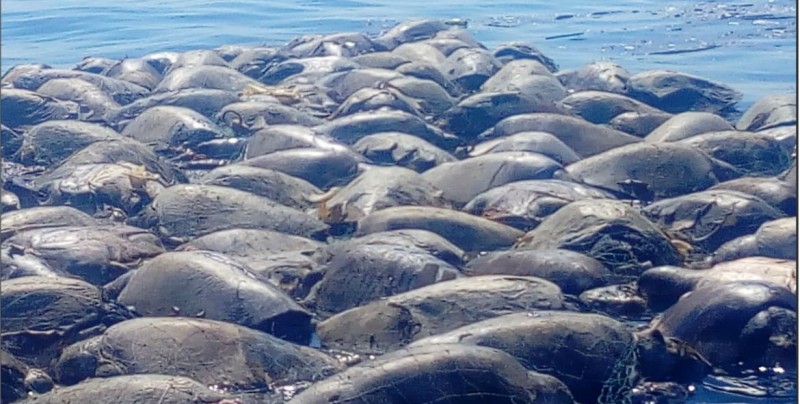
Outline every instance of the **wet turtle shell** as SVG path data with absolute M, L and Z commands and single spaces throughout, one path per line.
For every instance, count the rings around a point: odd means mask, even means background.
M 630 195 L 630 199 L 636 199 L 648 202 L 654 198 L 658 199 L 678 196 L 703 190 L 718 183 L 723 173 L 719 173 L 723 168 L 730 167 L 712 158 L 694 146 L 674 143 L 662 143 L 656 144 L 641 143 L 616 148 L 584 159 L 566 167 L 566 171 L 577 180 L 585 184 Z M 632 193 L 624 186 L 632 180 L 642 183 L 650 193 L 649 197 L 642 198 L 643 194 Z
M 326 189 L 347 183 L 359 172 L 360 155 L 349 150 L 345 151 L 336 149 L 306 148 L 293 148 L 286 150 L 282 150 L 244 160 L 239 164 L 247 166 L 276 170 L 288 175 L 302 179 L 322 189 Z
M 62 347 L 103 332 L 106 327 L 131 317 L 130 313 L 120 306 L 105 300 L 100 289 L 79 279 L 56 277 L 27 276 L 3 281 L 3 289 L 1 293 L 3 312 L 2 344 L 5 349 L 27 364 L 40 368 L 47 369 L 51 363 L 61 352 Z
M 673 305 L 651 324 L 651 329 L 657 330 L 666 337 L 677 339 L 695 350 L 714 366 L 726 369 L 736 368 L 741 360 L 748 366 L 774 365 L 764 361 L 777 360 L 790 366 L 795 363 L 797 342 L 795 332 L 797 317 L 781 320 L 775 309 L 782 309 L 796 313 L 797 307 L 796 296 L 783 286 L 759 281 L 740 281 L 717 283 L 696 289 Z
M 38 195 L 42 204 L 51 205 L 69 205 L 93 215 L 120 215 L 120 221 L 138 213 L 170 183 L 158 174 L 150 171 L 144 166 L 123 161 L 118 163 L 80 164 L 65 164 L 48 173 L 43 174 L 34 181 L 34 188 L 38 190 Z
M 399 294 L 336 314 L 318 325 L 317 331 L 323 344 L 327 347 L 362 353 L 375 354 L 392 351 L 415 340 L 447 332 L 468 324 L 517 311 L 564 309 L 564 299 L 557 285 L 539 278 L 502 275 L 488 275 L 462 278 L 427 286 Z
M 70 101 L 78 104 L 80 108 L 78 116 L 82 121 L 97 122 L 107 122 L 109 118 L 115 111 L 121 107 L 114 99 L 111 94 L 106 93 L 97 86 L 80 78 L 57 78 L 49 80 L 37 89 L 38 93 L 66 101 Z
M 572 90 L 579 91 L 589 91 L 593 90 L 602 91 L 606 91 L 621 94 L 627 94 L 629 87 L 629 81 L 632 75 L 627 70 L 618 64 L 606 61 L 601 61 L 588 64 L 575 71 L 563 71 L 559 72 L 559 78 L 566 87 Z
M 464 251 L 440 235 L 427 230 L 417 229 L 400 229 L 396 230 L 382 231 L 356 237 L 342 242 L 329 244 L 317 255 L 317 259 L 327 263 L 331 256 L 336 254 L 336 250 L 351 244 L 380 244 L 397 245 L 421 248 L 437 258 L 449 263 L 456 267 L 460 267 L 463 263 L 465 255 Z
M 14 159 L 28 165 L 57 166 L 74 153 L 95 142 L 122 139 L 122 135 L 106 127 L 96 124 L 72 120 L 49 120 L 27 130 L 22 144 Z
M 128 226 L 62 226 L 28 230 L 21 232 L 3 242 L 2 249 L 8 249 L 10 256 L 31 255 L 57 273 L 78 277 L 94 285 L 102 285 L 112 281 L 123 274 L 138 267 L 141 262 L 163 253 L 164 249 L 156 236 L 144 230 Z
M 434 126 L 427 123 L 422 119 L 406 112 L 393 110 L 379 110 L 354 113 L 334 120 L 314 128 L 317 133 L 337 140 L 346 144 L 352 144 L 369 135 L 384 132 L 401 132 L 416 136 L 447 151 L 454 149 L 460 142 L 456 136 L 449 134 Z
M 791 161 L 791 150 L 784 147 L 774 138 L 757 133 L 737 131 L 724 131 L 707 133 L 691 137 L 679 142 L 695 146 L 700 150 L 720 161 L 724 161 L 737 169 L 742 175 L 751 176 L 768 176 L 777 175 L 789 168 Z
M 712 260 L 717 263 L 750 256 L 757 256 L 797 260 L 797 217 L 788 217 L 764 222 L 754 234 L 743 236 L 728 242 L 715 251 Z
M 260 281 L 249 269 L 238 262 L 219 253 L 207 251 L 184 251 L 163 254 L 143 264 L 130 278 L 117 300 L 122 304 L 135 307 L 141 315 L 154 317 L 176 315 L 186 317 L 195 316 L 237 324 L 270 333 L 280 338 L 305 343 L 309 342 L 311 332 L 310 315 L 287 295 L 271 284 Z
M 796 293 L 796 282 L 797 276 L 796 261 L 753 256 L 718 263 L 707 269 L 693 269 L 671 266 L 656 267 L 644 272 L 637 282 L 639 293 L 645 297 L 650 308 L 656 311 L 662 311 L 674 304 L 686 293 L 698 288 L 726 282 L 757 281 L 770 282 L 787 288 Z
M 514 248 L 520 250 L 534 250 L 546 248 L 557 248 L 575 251 L 591 256 L 602 263 L 622 280 L 631 280 L 652 266 L 677 264 L 681 258 L 674 246 L 662 231 L 632 207 L 622 202 L 608 199 L 580 200 L 567 205 L 543 221 L 540 225 L 520 239 Z
M 613 199 L 612 195 L 602 190 L 568 181 L 556 180 L 532 180 L 512 182 L 493 188 L 478 195 L 463 207 L 464 211 L 515 227 L 523 231 L 529 231 L 533 229 L 549 216 L 564 206 L 577 200 L 596 199 Z
M 449 163 L 445 163 L 426 171 L 422 176 L 434 186 L 443 191 L 443 197 L 453 202 L 455 206 L 463 206 L 482 193 L 503 185 L 517 181 L 551 179 L 564 173 L 563 166 L 554 160 L 539 153 L 521 152 L 497 152 Z
M 4 241 L 16 234 L 23 231 L 43 228 L 48 227 L 73 226 L 90 226 L 100 224 L 100 222 L 91 216 L 74 208 L 66 206 L 43 206 L 12 211 L 3 213 L 0 219 L 3 224 L 0 233 L 0 241 Z
M 580 91 L 566 96 L 558 102 L 558 108 L 565 113 L 580 117 L 594 124 L 604 124 L 608 123 L 619 114 L 632 112 L 640 114 L 656 114 L 664 112 L 632 98 L 623 95 L 610 92 L 594 91 Z
M 314 349 L 293 344 L 262 332 L 233 324 L 205 319 L 146 317 L 125 321 L 110 327 L 101 335 L 67 347 L 55 365 L 57 378 L 61 384 L 71 385 L 90 377 L 110 377 L 124 375 L 156 374 L 189 377 L 207 386 L 213 385 L 236 391 L 267 391 L 271 386 L 302 381 L 312 382 L 337 372 L 342 366 L 334 359 Z M 185 358 L 195 358 L 189 362 Z
M 138 216 L 129 219 L 129 223 L 145 228 L 152 228 L 166 244 L 173 245 L 184 243 L 194 238 L 217 231 L 235 228 L 264 229 L 273 230 L 306 237 L 322 237 L 327 230 L 327 225 L 301 211 L 281 205 L 266 198 L 232 188 L 213 185 L 185 185 L 181 184 L 164 189 Z
M 200 178 L 196 183 L 203 184 L 230 187 L 268 198 L 283 205 L 303 210 L 313 206 L 312 199 L 317 195 L 322 194 L 321 190 L 307 181 L 289 175 L 277 170 L 255 167 L 239 164 L 235 164 L 217 168 L 209 172 Z
M 194 88 L 214 89 L 237 92 L 242 92 L 249 88 L 267 88 L 266 86 L 251 78 L 237 71 L 226 66 L 205 65 L 185 66 L 181 66 L 173 64 L 159 83 L 157 87 L 153 89 L 153 93 L 171 92 L 185 89 Z
M 320 203 L 317 209 L 320 219 L 330 224 L 339 223 L 355 222 L 375 211 L 395 206 L 427 206 L 444 208 L 449 206 L 441 191 L 430 183 L 421 175 L 409 169 L 398 167 L 372 167 L 361 174 L 348 184 Z
M 456 161 L 456 158 L 449 153 L 418 137 L 400 132 L 384 132 L 367 136 L 361 139 L 353 145 L 353 149 L 368 158 L 372 163 L 380 165 L 390 165 L 408 168 L 421 173 L 440 164 Z
M 55 98 L 39 94 L 31 91 L 15 88 L 3 89 L 3 93 L 0 97 L 0 107 L 4 112 L 2 115 L 2 125 L 15 129 L 32 126 L 47 121 L 55 119 L 73 119 L 77 118 L 79 107 L 77 104 L 67 101 L 61 101 Z
M 20 209 L 20 201 L 18 197 L 14 193 L 7 191 L 3 189 L 0 193 L 0 201 L 2 201 L 2 213 Z
M 693 111 L 676 114 L 654 129 L 645 137 L 645 142 L 653 143 L 662 142 L 673 142 L 689 138 L 698 135 L 711 132 L 733 130 L 732 125 L 718 115 L 706 112 L 697 112 Z
M 670 234 L 708 252 L 714 251 L 723 244 L 740 236 L 753 233 L 765 222 L 786 216 L 757 197 L 739 192 L 723 190 L 709 190 L 689 194 L 656 202 L 644 208 L 643 214 Z
M 728 86 L 700 77 L 668 70 L 650 70 L 631 76 L 628 82 L 628 94 L 633 97 L 670 113 L 676 113 L 688 111 L 705 111 L 715 113 L 726 110 L 741 100 L 742 94 Z
M 109 77 L 122 80 L 136 84 L 149 90 L 154 89 L 158 84 L 162 78 L 161 73 L 156 70 L 147 60 L 140 58 L 126 58 L 111 65 L 104 69 L 103 74 Z
M 383 298 L 421 287 L 457 278 L 462 275 L 456 268 L 416 246 L 381 244 L 366 244 L 350 243 L 344 248 L 338 249 L 325 266 L 322 278 L 315 286 L 305 303 L 312 306 L 318 315 L 324 317 Z
M 464 268 L 464 273 L 469 276 L 484 275 L 491 275 L 529 276 L 545 279 L 558 285 L 565 294 L 578 295 L 585 290 L 606 285 L 612 279 L 611 272 L 598 261 L 586 255 L 573 251 L 557 249 L 539 249 L 535 250 L 513 250 L 493 252 L 470 260 Z
M 527 371 L 509 355 L 495 349 L 454 344 L 437 344 L 401 350 L 358 365 L 328 379 L 313 385 L 292 400 L 301 404 L 320 404 L 341 401 L 360 401 L 373 403 L 396 402 L 425 402 L 477 404 L 489 402 L 501 404 L 520 403 L 573 403 L 572 398 L 563 383 L 554 378 L 540 373 Z
M 224 106 L 240 100 L 238 94 L 233 91 L 201 88 L 192 88 L 171 92 L 155 93 L 124 106 L 110 114 L 108 120 L 112 127 L 121 131 L 129 121 L 135 118 L 146 110 L 156 106 L 172 106 L 189 108 L 209 118 L 214 117 Z
M 473 146 L 469 151 L 470 157 L 480 156 L 486 154 L 499 152 L 520 151 L 540 153 L 555 160 L 564 166 L 576 162 L 582 158 L 565 144 L 557 138 L 549 133 L 543 132 L 532 131 L 530 132 L 522 132 L 500 138 L 479 143 Z
M 185 377 L 150 374 L 91 379 L 77 385 L 59 388 L 49 393 L 31 397 L 19 402 L 23 404 L 60 404 L 66 402 L 101 402 L 121 404 L 133 404 L 147 402 L 177 403 L 182 402 L 217 403 L 228 399 L 232 401 L 237 397 L 233 394 L 212 390 L 207 386 L 195 380 Z
M 745 112 L 736 124 L 737 130 L 750 131 L 759 131 L 780 126 L 793 125 L 797 125 L 797 109 L 796 96 L 793 94 L 783 94 L 779 95 L 769 95 L 760 99 Z
M 545 55 L 538 49 L 534 46 L 523 42 L 509 42 L 511 43 L 502 44 L 495 48 L 493 52 L 494 56 L 500 61 L 506 65 L 511 63 L 516 60 L 533 60 L 538 62 L 544 66 L 550 72 L 556 72 L 558 67 L 553 60 Z
M 741 192 L 755 196 L 760 198 L 775 208 L 790 216 L 797 216 L 797 194 L 796 189 L 792 189 L 793 185 L 779 178 L 759 177 L 743 177 L 728 181 L 722 182 L 708 189 L 711 190 L 728 190 Z
M 356 237 L 378 232 L 403 229 L 414 229 L 427 230 L 438 234 L 464 250 L 474 252 L 491 250 L 510 247 L 524 233 L 514 228 L 463 212 L 447 209 L 428 207 L 402 206 L 384 209 L 370 214 L 360 220 L 355 233 Z
M 527 313 L 516 313 L 485 320 L 461 327 L 452 331 L 413 342 L 412 347 L 434 347 L 438 344 L 454 343 L 495 348 L 511 354 L 526 368 L 556 377 L 567 385 L 575 399 L 581 402 L 595 402 L 610 403 L 623 401 L 635 383 L 636 377 L 636 342 L 633 335 L 622 323 L 602 315 L 559 311 L 536 311 Z
M 486 140 L 511 135 L 522 132 L 535 131 L 540 131 L 552 134 L 580 155 L 586 157 L 592 156 L 621 146 L 640 142 L 640 138 L 603 126 L 592 124 L 582 119 L 554 113 L 531 113 L 517 115 L 506 118 L 497 123 L 493 128 L 489 129 L 480 135 L 479 139 Z

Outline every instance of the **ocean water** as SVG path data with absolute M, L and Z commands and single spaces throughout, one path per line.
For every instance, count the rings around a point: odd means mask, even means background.
M 228 1 L 165 0 L 105 1 L 1 0 L 0 71 L 24 63 L 45 63 L 55 67 L 71 68 L 86 56 L 117 58 L 134 57 L 163 50 L 182 51 L 231 44 L 256 45 L 281 45 L 300 35 L 355 31 L 377 34 L 404 20 L 412 18 L 462 19 L 476 38 L 490 48 L 505 42 L 524 41 L 534 45 L 551 58 L 563 69 L 573 69 L 597 60 L 615 61 L 633 73 L 651 69 L 672 69 L 698 75 L 730 85 L 745 94 L 739 109 L 744 109 L 765 95 L 796 92 L 797 70 L 797 4 L 796 0 L 708 1 L 667 0 L 663 1 L 619 0 L 608 2 L 586 0 L 553 2 L 512 0 L 483 1 L 459 0 L 424 1 L 416 0 L 304 0 L 296 1 L 250 0 Z M 796 401 L 796 387 L 784 385 L 791 379 L 778 378 L 776 388 L 784 397 L 753 397 L 763 394 L 763 389 L 751 388 L 748 382 L 709 379 L 706 386 L 699 385 L 692 403 L 775 403 Z M 720 390 L 736 390 L 750 395 L 725 393 Z

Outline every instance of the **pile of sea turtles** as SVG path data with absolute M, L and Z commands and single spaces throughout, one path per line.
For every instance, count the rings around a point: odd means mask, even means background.
M 2 76 L 2 401 L 34 403 L 100 402 L 111 403 L 563 403 L 682 402 L 690 393 L 690 385 L 710 375 L 744 376 L 759 368 L 796 372 L 797 110 L 794 94 L 767 96 L 736 116 L 741 93 L 712 80 L 669 70 L 630 72 L 612 62 L 597 62 L 566 72 L 533 46 L 514 42 L 488 50 L 462 28 L 436 19 L 404 22 L 376 37 L 358 33 L 303 36 L 280 48 L 232 46 L 180 53 L 162 52 L 122 60 L 88 57 L 72 69 L 20 64 Z

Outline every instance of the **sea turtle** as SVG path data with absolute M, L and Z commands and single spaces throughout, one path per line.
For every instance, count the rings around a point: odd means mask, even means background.
M 642 142 L 640 138 L 603 126 L 594 124 L 579 118 L 553 113 L 528 113 L 511 116 L 502 120 L 479 136 L 482 141 L 529 131 L 540 131 L 552 134 L 571 148 L 579 155 L 587 157 L 625 145 Z
M 612 128 L 638 137 L 645 138 L 654 130 L 672 117 L 674 115 L 664 112 L 652 112 L 648 113 L 630 112 L 623 112 L 612 119 L 608 124 Z
M 474 157 L 486 154 L 499 152 L 520 151 L 539 153 L 551 158 L 564 166 L 579 161 L 581 157 L 560 140 L 551 134 L 546 132 L 534 131 L 528 132 L 521 132 L 495 139 L 482 142 L 470 147 L 469 152 L 469 156 Z
M 117 163 L 81 164 L 65 164 L 36 178 L 30 187 L 36 192 L 40 203 L 44 205 L 69 205 L 97 217 L 109 217 L 113 220 L 120 221 L 137 214 L 165 188 L 171 184 L 160 175 L 150 171 L 145 166 L 123 161 Z
M 3 189 L 0 193 L 0 200 L 2 204 L 2 213 L 20 209 L 20 202 L 19 197 L 12 192 Z
M 554 72 L 558 71 L 558 67 L 553 60 L 545 55 L 538 49 L 534 46 L 523 42 L 516 41 L 498 45 L 493 51 L 494 56 L 502 63 L 507 65 L 516 60 L 533 60 L 538 62 L 544 66 L 550 72 Z
M 192 88 L 171 92 L 151 94 L 136 101 L 123 106 L 110 114 L 108 118 L 109 124 L 116 130 L 123 130 L 127 123 L 149 108 L 157 106 L 175 106 L 188 108 L 200 113 L 207 118 L 212 118 L 226 105 L 239 100 L 239 94 L 233 91 L 199 88 Z
M 565 294 L 577 295 L 586 290 L 606 285 L 611 279 L 611 272 L 597 260 L 586 255 L 574 251 L 558 249 L 537 249 L 535 250 L 510 250 L 493 252 L 478 256 L 467 263 L 462 272 L 469 276 L 488 275 L 529 276 L 545 279 L 558 285 Z
M 181 154 L 186 150 L 194 150 L 200 143 L 210 140 L 228 137 L 224 130 L 218 126 L 208 118 L 189 108 L 173 106 L 155 106 L 144 111 L 126 125 L 120 134 L 138 141 L 152 148 L 158 153 L 168 157 L 174 157 Z
M 743 175 L 760 177 L 777 175 L 789 168 L 792 160 L 791 156 L 792 150 L 785 147 L 775 138 L 754 132 L 736 131 L 717 131 L 698 135 L 678 141 L 683 144 L 692 145 L 716 159 L 728 163 Z
M 4 112 L 2 116 L 2 125 L 16 130 L 24 127 L 28 127 L 54 119 L 77 119 L 79 106 L 73 102 L 60 100 L 31 91 L 17 88 L 10 89 L 3 89 L 3 93 L 0 97 L 0 107 Z
M 302 210 L 313 206 L 313 198 L 321 194 L 321 190 L 307 181 L 273 169 L 256 167 L 240 164 L 232 164 L 209 171 L 195 182 L 200 184 L 230 187 L 268 198 L 283 205 Z
M 21 404 L 60 404 L 66 402 L 101 402 L 121 404 L 134 404 L 146 402 L 161 403 L 195 402 L 204 403 L 226 403 L 230 404 L 237 403 L 236 399 L 241 396 L 232 393 L 210 388 L 201 382 L 185 377 L 154 374 L 120 376 L 105 378 L 94 378 L 73 386 L 60 387 L 46 394 L 33 395 L 19 402 Z
M 325 199 L 319 202 L 317 209 L 320 219 L 329 224 L 354 223 L 373 212 L 393 206 L 427 206 L 443 208 L 449 207 L 449 203 L 444 197 L 442 191 L 433 185 L 421 175 L 410 169 L 399 167 L 370 167 L 350 182 Z
M 359 220 L 354 236 L 361 236 L 377 232 L 404 229 L 414 229 L 427 230 L 438 234 L 462 249 L 469 252 L 489 251 L 509 247 L 515 243 L 524 233 L 511 227 L 477 216 L 451 209 L 415 206 L 399 206 L 376 211 Z
M 540 225 L 520 238 L 514 248 L 518 250 L 536 250 L 546 248 L 555 248 L 566 249 L 589 255 L 602 263 L 621 281 L 631 281 L 652 266 L 676 264 L 682 259 L 675 247 L 663 232 L 636 209 L 623 202 L 610 199 L 587 199 L 570 203 L 545 219 Z
M 718 183 L 707 190 L 726 190 L 737 191 L 756 196 L 760 198 L 775 208 L 790 216 L 797 216 L 797 194 L 796 189 L 791 189 L 794 185 L 777 177 L 742 177 L 740 178 Z
M 726 85 L 715 82 L 701 77 L 669 70 L 649 70 L 632 75 L 627 82 L 628 94 L 633 97 L 670 113 L 678 113 L 688 111 L 703 111 L 715 113 L 723 112 L 730 108 L 742 98 L 742 94 Z
M 344 248 L 336 249 L 330 259 L 321 270 L 322 276 L 304 303 L 315 311 L 317 315 L 324 318 L 342 311 L 396 294 L 436 283 L 454 279 L 461 276 L 457 268 L 435 257 L 421 248 L 406 245 L 348 243 Z
M 761 366 L 780 364 L 788 368 L 796 368 L 797 335 L 796 296 L 785 287 L 770 282 L 741 280 L 729 282 L 716 282 L 696 289 L 684 296 L 651 323 L 648 329 L 642 332 L 642 337 L 655 333 L 683 347 L 683 352 L 692 351 L 706 363 L 709 371 L 735 373 Z M 680 375 L 673 370 L 673 374 Z
M 606 91 L 621 94 L 627 94 L 629 90 L 629 81 L 631 77 L 630 72 L 620 65 L 616 63 L 608 61 L 600 61 L 587 64 L 577 70 L 570 71 L 566 70 L 557 73 L 559 78 L 566 88 L 575 91 Z
M 533 152 L 496 152 L 454 162 L 442 164 L 423 173 L 422 177 L 434 186 L 443 191 L 443 198 L 453 202 L 455 206 L 463 206 L 480 194 L 499 186 L 517 181 L 551 179 L 564 173 L 563 166 L 554 160 L 541 154 Z M 470 173 L 466 178 L 464 173 Z
M 317 133 L 337 140 L 346 144 L 354 144 L 363 137 L 382 132 L 401 132 L 416 136 L 447 151 L 453 150 L 460 142 L 459 138 L 427 123 L 421 118 L 403 111 L 391 110 L 379 110 L 354 113 L 334 120 L 314 128 Z
M 84 121 L 95 122 L 107 122 L 109 118 L 115 111 L 121 107 L 113 98 L 112 96 L 93 84 L 79 78 L 55 78 L 47 81 L 36 90 L 40 94 L 53 97 L 62 100 L 66 100 L 74 102 L 80 106 L 80 110 L 78 118 Z
M 436 121 L 437 125 L 467 142 L 473 143 L 478 136 L 504 119 L 516 115 L 532 112 L 552 112 L 556 111 L 555 102 L 562 98 L 564 94 L 563 90 L 554 78 L 533 76 L 523 83 L 511 83 L 516 87 L 498 91 L 484 91 L 472 94 L 461 100 L 454 106 L 447 111 Z M 515 85 L 523 86 L 529 85 L 537 90 L 533 96 L 522 91 Z
M 712 252 L 725 243 L 738 237 L 755 232 L 764 222 L 781 218 L 785 215 L 759 198 L 751 195 L 735 191 L 719 190 L 707 190 L 661 200 L 649 205 L 642 210 L 643 215 L 669 233 L 706 252 Z
M 350 368 L 337 375 L 314 384 L 291 401 L 301 404 L 312 404 L 358 402 L 380 403 L 391 402 L 474 404 L 490 402 L 499 404 L 524 403 L 572 403 L 573 399 L 566 387 L 556 378 L 537 372 L 526 371 L 513 357 L 497 349 L 455 344 L 431 344 L 397 351 Z
M 105 76 L 130 82 L 136 84 L 149 90 L 153 90 L 158 84 L 162 78 L 161 73 L 156 70 L 148 61 L 142 58 L 126 58 L 116 62 L 108 67 L 102 72 Z
M 465 93 L 472 93 L 478 90 L 484 82 L 498 71 L 502 67 L 502 63 L 495 58 L 491 52 L 483 48 L 475 47 L 457 49 L 448 56 L 443 66 L 443 70 L 449 79 L 461 86 Z
M 289 234 L 310 237 L 324 237 L 328 227 L 322 222 L 299 210 L 285 206 L 264 197 L 232 188 L 214 185 L 181 184 L 166 188 L 141 212 L 137 216 L 130 218 L 128 223 L 147 229 L 153 229 L 166 245 L 174 246 L 189 241 L 194 238 L 217 231 L 235 228 L 264 229 L 279 231 Z
M 686 293 L 698 288 L 725 282 L 738 281 L 757 281 L 770 282 L 788 288 L 796 293 L 797 278 L 796 261 L 755 256 L 751 256 L 718 263 L 708 269 L 694 269 L 672 266 L 662 266 L 649 269 L 642 274 L 637 281 L 638 293 L 645 298 L 650 308 L 655 311 L 662 311 L 674 304 Z
M 751 235 L 745 235 L 727 242 L 715 251 L 711 260 L 716 263 L 727 261 L 742 257 L 755 256 L 769 257 L 782 259 L 797 260 L 797 217 L 788 217 L 765 222 Z
M 4 75 L 3 79 L 13 83 L 14 88 L 34 91 L 44 84 L 48 81 L 53 79 L 76 78 L 86 81 L 94 85 L 104 92 L 109 95 L 120 105 L 125 105 L 145 96 L 149 93 L 148 89 L 128 81 L 121 80 L 94 73 L 79 70 L 65 69 L 58 69 L 40 66 L 35 68 L 27 69 L 16 74 L 12 75 Z
M 110 128 L 96 124 L 74 120 L 49 120 L 27 130 L 23 142 L 14 159 L 27 165 L 57 166 L 74 153 L 95 142 L 101 141 L 118 140 L 124 137 Z
M 242 165 L 275 170 L 304 180 L 322 189 L 327 190 L 334 186 L 339 186 L 347 183 L 359 173 L 359 165 L 362 156 L 349 150 L 346 151 L 332 148 L 327 149 L 310 147 L 308 148 L 295 148 L 277 151 L 267 154 L 246 159 L 238 164 Z
M 795 94 L 780 94 L 778 95 L 770 95 L 762 97 L 743 114 L 736 124 L 737 130 L 750 131 L 759 131 L 780 126 L 797 125 L 797 106 Z
M 110 327 L 101 334 L 66 347 L 55 365 L 57 381 L 61 384 L 72 385 L 91 377 L 107 378 L 116 376 L 154 374 L 189 377 L 203 384 L 235 392 L 267 392 L 285 383 L 310 382 L 327 377 L 343 368 L 336 360 L 317 350 L 293 344 L 260 331 L 229 323 L 200 318 L 144 317 L 127 320 Z
M 383 132 L 367 136 L 359 140 L 352 146 L 354 150 L 362 154 L 374 164 L 398 166 L 408 168 L 421 173 L 440 164 L 457 161 L 453 155 L 430 143 L 415 136 L 400 132 Z
M 463 210 L 469 213 L 496 221 L 524 231 L 531 231 L 549 216 L 568 204 L 578 200 L 601 199 L 614 199 L 611 194 L 600 189 L 573 182 L 553 179 L 540 179 L 537 180 L 516 181 L 490 189 L 477 195 L 464 206 Z
M 164 249 L 156 236 L 142 229 L 130 226 L 115 225 L 113 226 L 64 226 L 35 229 L 20 232 L 3 242 L 2 247 L 8 254 L 18 262 L 17 256 L 30 255 L 58 274 L 77 277 L 94 285 L 102 285 L 112 281 L 121 275 L 138 267 L 143 261 L 163 253 Z
M 311 334 L 310 314 L 274 285 L 260 280 L 244 265 L 219 253 L 208 251 L 183 251 L 162 254 L 143 264 L 130 278 L 117 299 L 123 305 L 135 307 L 137 312 L 145 316 L 155 317 L 162 316 L 200 317 L 237 324 L 272 334 L 277 337 L 301 343 L 308 343 Z
M 0 232 L 0 241 L 4 241 L 14 235 L 24 231 L 49 227 L 72 226 L 89 226 L 101 224 L 98 220 L 89 215 L 74 208 L 66 206 L 42 206 L 11 211 L 3 213 L 0 219 L 3 223 Z
M 467 324 L 514 312 L 546 310 L 556 310 L 565 308 L 565 301 L 558 286 L 546 280 L 534 277 L 503 275 L 485 275 L 459 278 L 446 282 L 437 283 L 398 294 L 339 313 L 318 324 L 317 332 L 323 345 L 327 347 L 362 354 L 379 354 L 392 351 L 419 339 L 447 332 Z
M 617 116 L 623 113 L 654 114 L 664 113 L 665 112 L 627 96 L 615 93 L 601 91 L 592 90 L 588 91 L 581 91 L 570 94 L 562 98 L 557 104 L 560 111 L 572 115 L 580 117 L 594 124 L 607 124 Z
M 728 166 L 709 156 L 694 146 L 677 143 L 637 143 L 616 148 L 581 160 L 566 167 L 566 171 L 576 180 L 585 184 L 629 195 L 629 190 L 624 187 L 633 180 L 646 184 L 653 197 L 645 202 L 651 202 L 652 198 L 659 199 L 684 195 L 689 193 L 703 190 L 721 181 L 719 171 Z M 628 199 L 640 199 L 634 192 Z
M 416 341 L 409 346 L 434 348 L 439 344 L 461 344 L 499 349 L 512 355 L 527 369 L 556 377 L 564 383 L 578 402 L 623 403 L 637 379 L 636 367 L 637 345 L 634 336 L 622 323 L 602 315 L 561 311 L 533 311 L 509 314 L 469 324 L 451 331 Z
M 3 281 L 3 289 L 1 293 L 3 313 L 2 347 L 28 365 L 43 369 L 49 369 L 52 360 L 60 355 L 62 348 L 67 345 L 101 333 L 109 326 L 132 317 L 132 313 L 125 308 L 106 299 L 99 288 L 78 279 L 61 277 L 26 276 Z

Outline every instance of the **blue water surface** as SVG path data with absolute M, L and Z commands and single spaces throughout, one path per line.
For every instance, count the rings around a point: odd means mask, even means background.
M 474 36 L 490 48 L 505 42 L 524 41 L 534 45 L 557 62 L 562 69 L 574 69 L 592 61 L 609 60 L 619 63 L 633 73 L 650 69 L 671 69 L 698 75 L 727 84 L 744 93 L 741 110 L 767 94 L 796 92 L 797 68 L 797 35 L 796 0 L 689 1 L 685 0 L 544 1 L 500 0 L 495 1 L 443 0 L 438 1 L 406 0 L 199 1 L 195 0 L 173 1 L 156 0 L 106 1 L 2 0 L 0 68 L 3 72 L 18 63 L 45 63 L 55 67 L 72 67 L 86 56 L 117 58 L 134 57 L 163 50 L 182 51 L 231 44 L 258 45 L 282 45 L 299 35 L 354 31 L 377 34 L 406 19 L 415 18 L 464 19 Z M 758 403 L 795 402 L 797 397 L 759 398 L 723 393 L 701 385 L 691 402 L 727 402 Z M 707 385 L 719 387 L 725 384 L 712 380 Z

